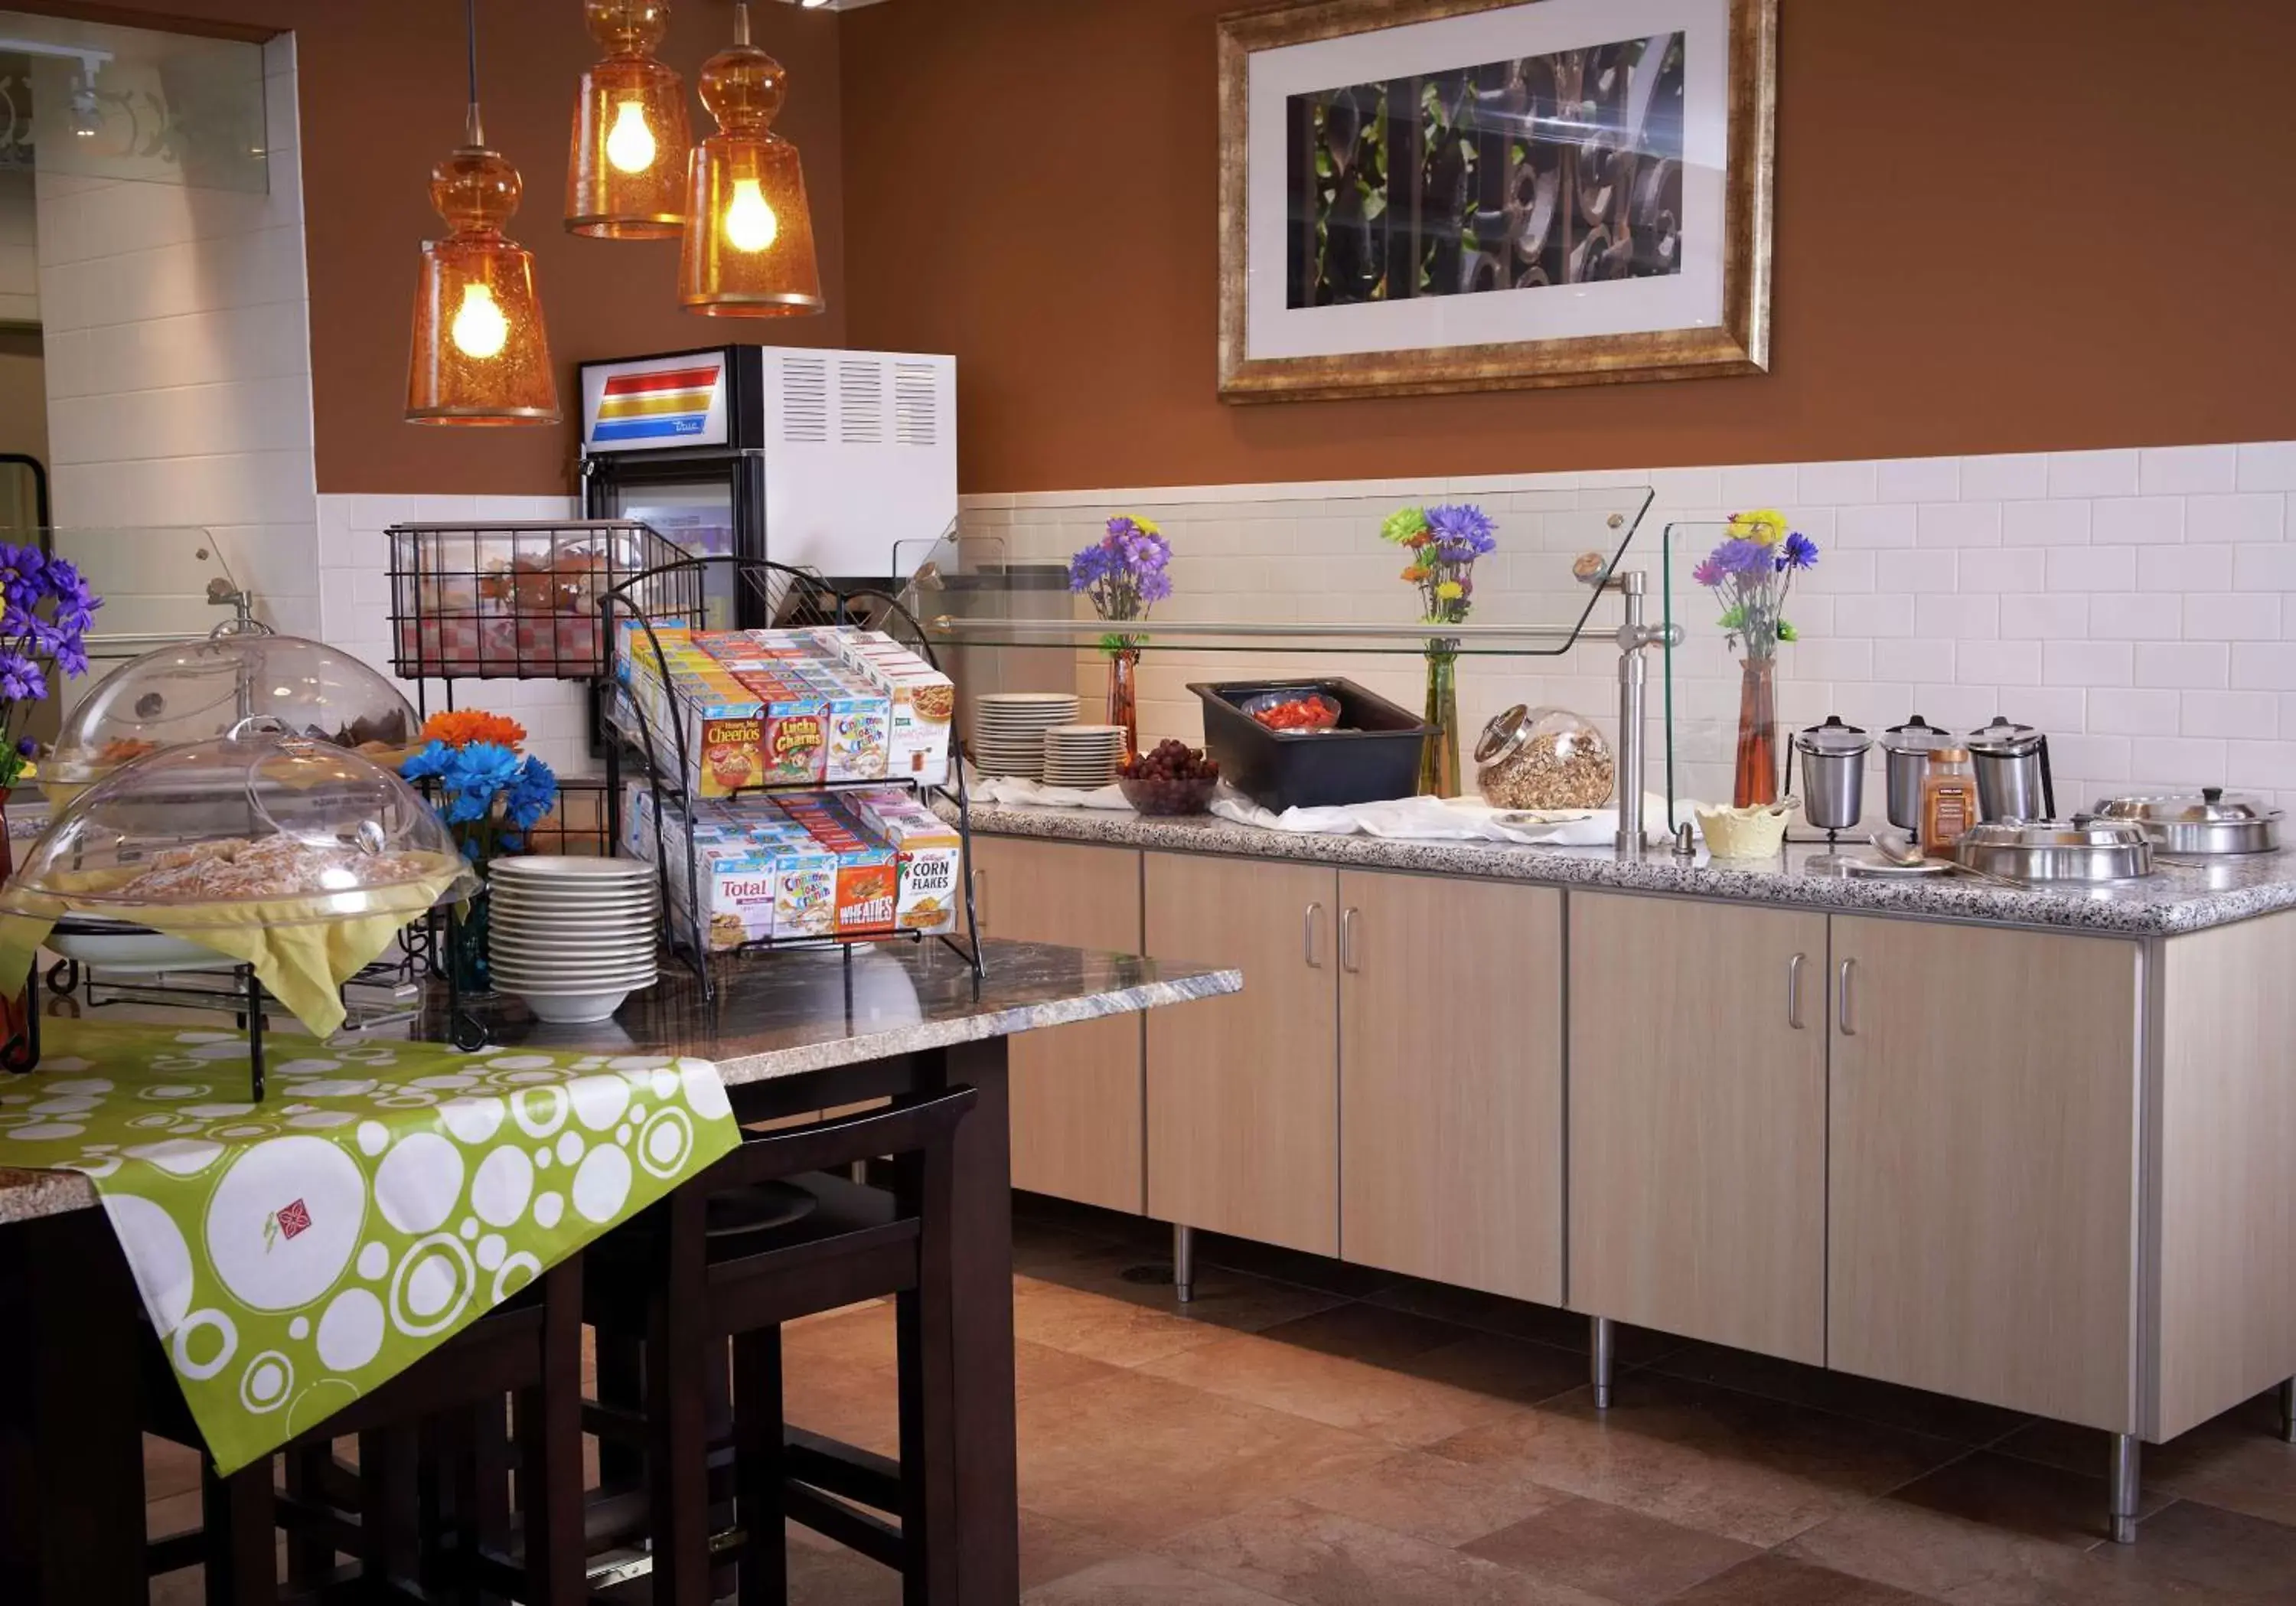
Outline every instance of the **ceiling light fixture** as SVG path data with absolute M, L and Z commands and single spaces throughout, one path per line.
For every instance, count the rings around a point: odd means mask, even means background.
M 787 74 L 778 61 L 750 42 L 748 5 L 736 0 L 734 43 L 704 63 L 699 94 L 720 128 L 692 152 L 680 271 L 681 301 L 687 310 L 712 316 L 761 317 L 815 314 L 824 310 L 813 234 L 798 151 L 768 128 L 786 98 Z
M 690 136 L 681 78 L 652 54 L 666 34 L 670 9 L 666 0 L 584 0 L 585 21 L 607 57 L 582 74 L 572 125 L 565 226 L 577 235 L 606 239 L 676 238 L 684 224 L 684 193 Z
M 414 317 L 406 417 L 411 423 L 475 425 L 554 424 L 561 416 L 530 252 L 505 238 L 500 229 L 518 208 L 522 185 L 515 167 L 485 143 L 478 96 L 475 2 L 466 0 L 469 95 L 467 140 L 432 169 L 431 203 L 449 226 L 448 237 L 424 244 Z
M 68 121 L 73 136 L 84 139 L 93 139 L 101 132 L 102 119 L 93 80 L 93 70 L 85 68 L 75 78 L 69 101 Z

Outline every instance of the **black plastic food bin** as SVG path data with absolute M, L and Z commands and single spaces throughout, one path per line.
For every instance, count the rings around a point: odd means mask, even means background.
M 1202 703 L 1206 747 L 1220 767 L 1222 777 L 1262 806 L 1278 811 L 1293 807 L 1334 806 L 1410 796 L 1416 793 L 1423 745 L 1433 729 L 1410 712 L 1343 679 L 1306 679 L 1189 684 Z M 1339 728 L 1326 732 L 1286 732 L 1271 729 L 1237 707 L 1240 701 L 1266 692 L 1320 692 L 1337 699 L 1341 708 Z

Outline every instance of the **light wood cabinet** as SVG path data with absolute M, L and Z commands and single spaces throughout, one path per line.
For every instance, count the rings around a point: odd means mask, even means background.
M 1562 895 L 1550 889 L 1405 874 L 1342 871 L 1339 877 L 1341 1257 L 1348 1261 L 1546 1304 L 1561 1303 L 1562 1262 Z
M 1574 1309 L 1816 1365 L 1825 1359 L 1827 918 L 1820 913 L 1595 893 L 1573 893 L 1570 910 L 1570 1304 Z
M 1016 1034 L 1009 1041 L 1013 1183 L 1019 1188 L 1137 1215 L 1144 1208 L 1142 1016 L 1128 1014 Z M 973 838 L 977 916 L 986 935 L 1130 953 L 1142 950 L 1141 856 L 1135 849 L 980 836 Z
M 1326 1256 L 1338 1252 L 1337 875 L 1330 868 L 1228 858 L 1152 852 L 1144 855 L 1145 951 L 1157 958 L 1241 968 L 1243 992 L 1146 1016 L 1147 1213 L 1154 1217 Z
M 1832 920 L 1834 1012 L 1831 1038 L 1829 1364 L 1844 1371 L 2120 1433 L 2138 1427 L 2136 1375 L 2141 952 L 2133 942 L 1840 916 Z

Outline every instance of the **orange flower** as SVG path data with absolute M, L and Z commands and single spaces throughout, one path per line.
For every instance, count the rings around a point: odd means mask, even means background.
M 515 749 L 526 739 L 526 729 L 514 720 L 478 710 L 461 710 L 435 712 L 423 724 L 422 734 L 426 740 L 439 741 L 458 749 L 478 744 L 491 743 Z
M 1423 581 L 1429 577 L 1431 571 L 1423 565 L 1414 564 L 1401 571 L 1401 577 L 1408 582 L 1416 583 Z

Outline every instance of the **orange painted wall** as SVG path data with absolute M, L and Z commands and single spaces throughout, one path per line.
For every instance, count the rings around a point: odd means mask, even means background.
M 1914 455 L 2296 437 L 2296 118 L 2289 111 L 2296 5 L 2240 0 L 1783 0 L 1773 368 L 1740 379 L 1443 398 L 1230 407 L 1215 396 L 1215 19 L 1233 0 L 895 0 L 842 18 L 847 324 L 853 344 L 955 352 L 959 356 L 961 484 L 972 491 Z

